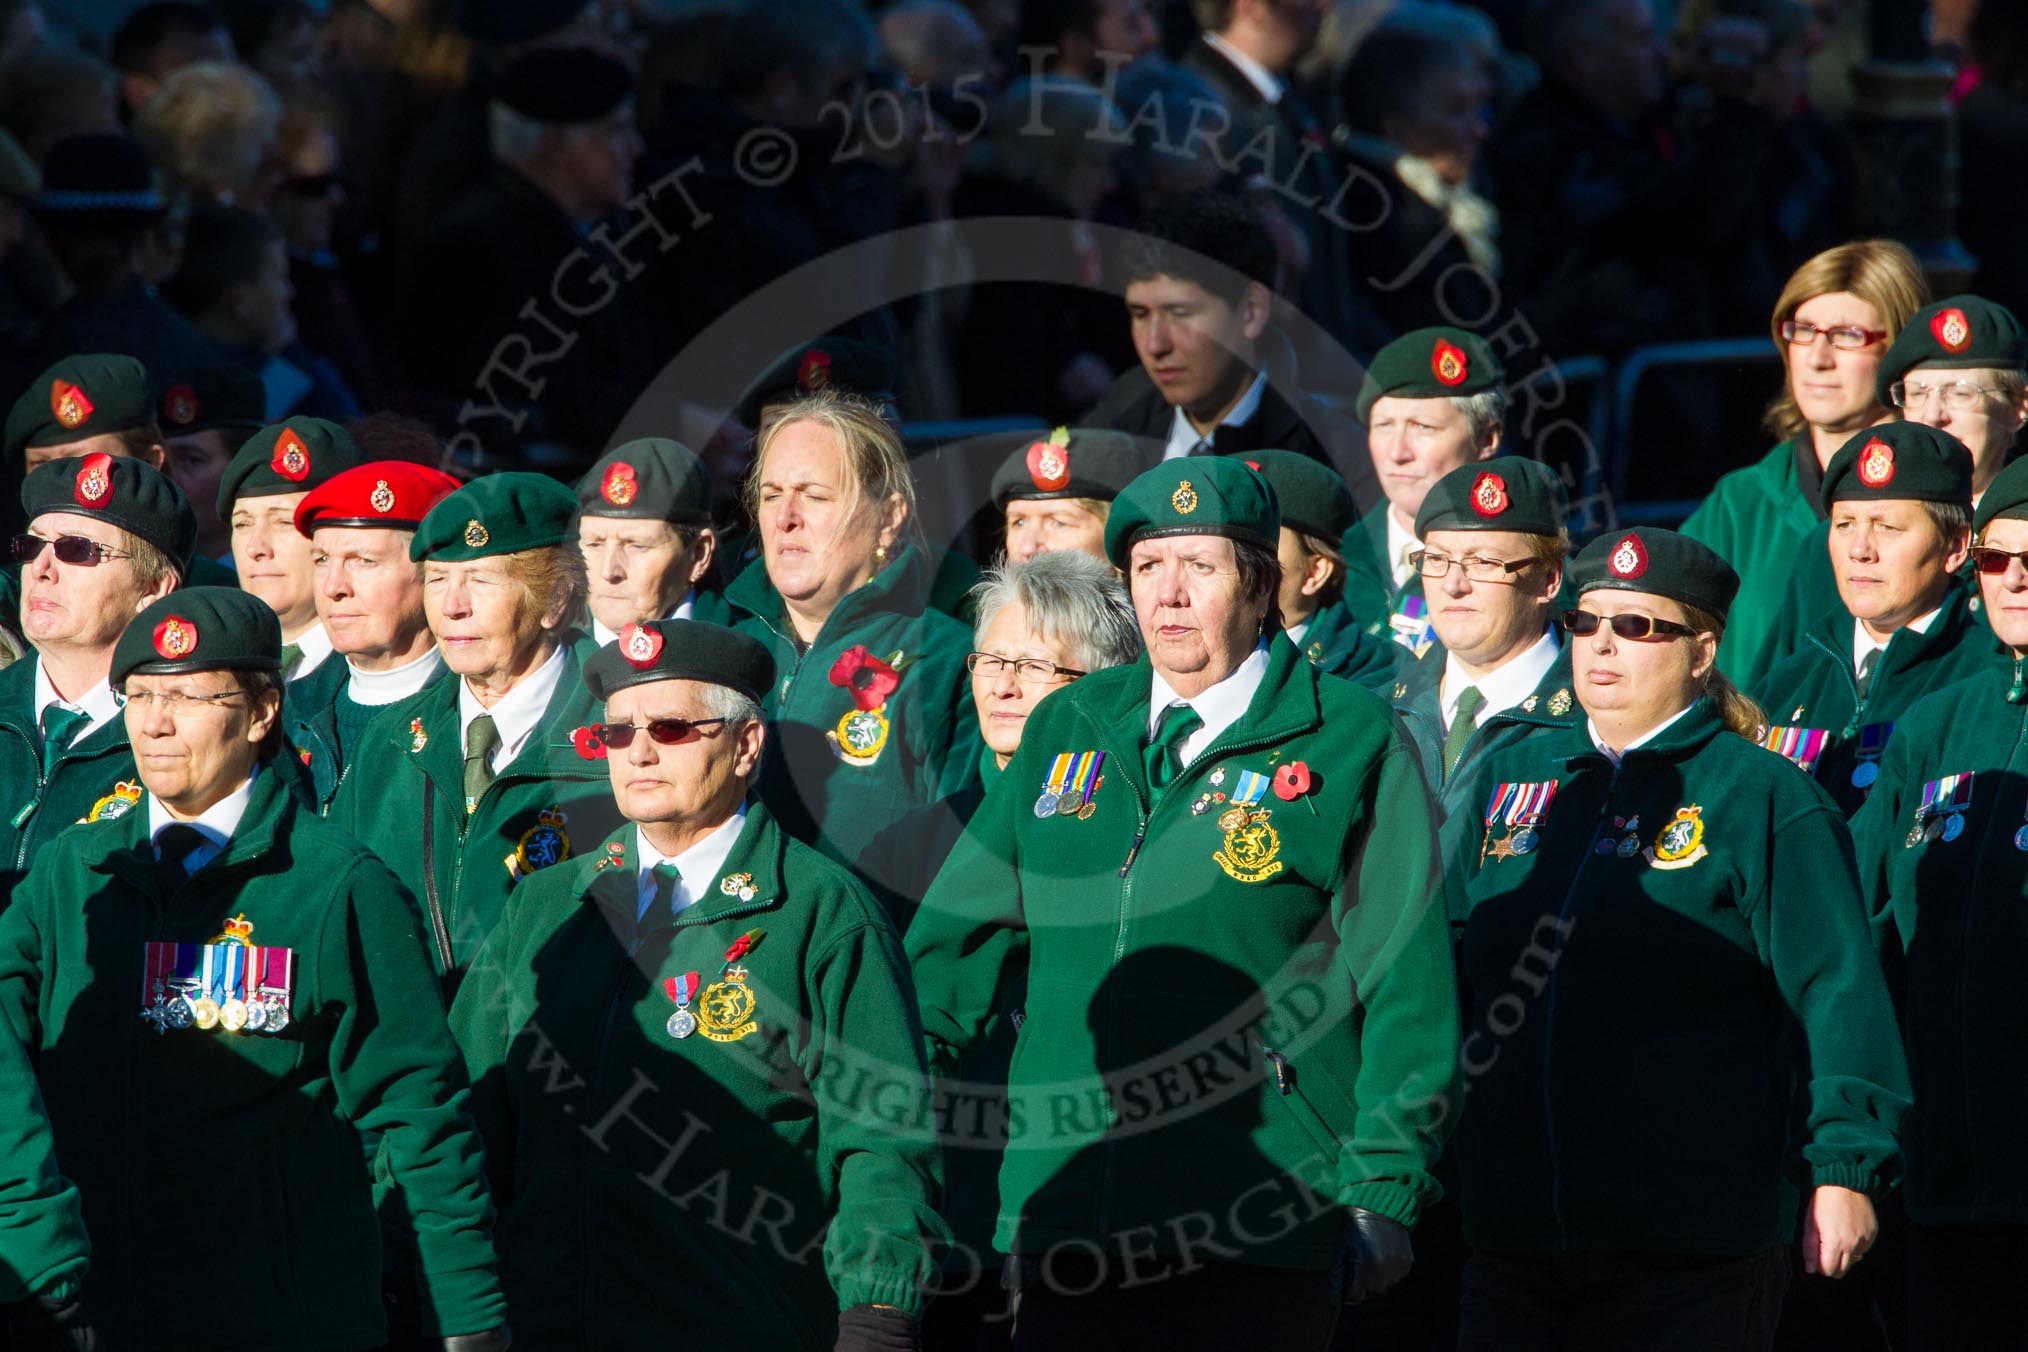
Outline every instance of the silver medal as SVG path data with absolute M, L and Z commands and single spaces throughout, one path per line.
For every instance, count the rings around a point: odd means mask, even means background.
M 680 1007 L 669 1015 L 665 1026 L 668 1033 L 674 1038 L 683 1039 L 693 1034 L 698 1026 L 696 1017 L 688 1008 Z
M 1035 802 L 1034 813 L 1038 819 L 1046 819 L 1056 813 L 1059 799 L 1059 795 L 1054 791 L 1045 789 Z
M 266 1001 L 267 1009 L 263 1031 L 271 1036 L 282 1033 L 291 1023 L 291 1016 L 286 998 L 275 996 Z

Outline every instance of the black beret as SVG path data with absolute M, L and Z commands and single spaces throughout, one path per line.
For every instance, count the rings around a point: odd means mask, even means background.
M 473 481 L 438 502 L 423 519 L 410 544 L 410 559 L 461 562 L 563 544 L 569 540 L 578 504 L 574 491 L 543 474 L 512 471 L 491 474 Z
M 2005 307 L 1975 295 L 1961 294 L 1939 301 L 1916 312 L 1899 333 L 1881 361 L 1876 378 L 1876 396 L 1881 406 L 1892 406 L 1891 387 L 1915 368 L 2028 370 L 2028 340 L 2018 319 Z
M 1909 500 L 1963 503 L 1969 510 L 1973 494 L 1973 459 L 1969 450 L 1953 435 L 1925 425 L 1906 421 L 1880 424 L 1857 433 L 1841 446 L 1825 468 L 1820 499 L 1826 510 L 1841 500 Z
M 99 452 L 81 457 L 63 457 L 43 464 L 25 478 L 20 497 L 29 520 L 50 512 L 68 512 L 97 517 L 123 529 L 159 548 L 182 571 L 187 571 L 196 539 L 196 519 L 187 498 L 176 484 L 141 460 Z
M 884 347 L 854 339 L 828 336 L 790 350 L 744 389 L 731 413 L 744 425 L 758 431 L 763 407 L 831 389 L 884 404 L 895 401 L 899 366 L 896 355 Z
M 1129 434 L 1109 429 L 1059 427 L 1045 437 L 1017 433 L 1017 443 L 995 473 L 991 489 L 994 502 L 1003 512 L 1010 500 L 1081 498 L 1112 502 L 1131 480 L 1160 461 L 1160 447 L 1139 441 Z
M 349 432 L 339 425 L 322 419 L 298 416 L 259 430 L 242 445 L 221 476 L 216 505 L 219 517 L 230 518 L 234 501 L 244 497 L 274 496 L 311 491 L 364 460 Z
M 202 586 L 175 591 L 144 608 L 125 628 L 114 650 L 108 683 L 118 690 L 129 674 L 167 674 L 223 669 L 280 671 L 282 639 L 278 618 L 265 601 L 236 587 Z
M 96 436 L 155 425 L 158 401 L 155 385 L 142 363 L 132 357 L 115 354 L 81 354 L 63 358 L 41 373 L 17 399 L 8 416 L 5 430 L 6 450 L 9 457 L 22 456 L 27 448 L 70 445 Z
M 167 212 L 168 204 L 158 191 L 146 152 L 132 136 L 117 132 L 94 132 L 66 137 L 51 146 L 42 169 L 42 189 L 31 205 L 37 215 L 62 218 L 101 216 L 156 218 Z
M 579 125 L 597 122 L 609 116 L 635 96 L 635 76 L 625 64 L 601 52 L 586 47 L 542 47 L 518 56 L 504 73 L 496 97 L 501 104 L 531 122 L 560 125 Z
M 1522 456 L 1505 456 L 1464 465 L 1446 474 L 1428 489 L 1413 526 L 1418 538 L 1433 529 L 1506 531 L 1554 537 L 1564 528 L 1567 512 L 1567 493 L 1559 473 L 1544 464 Z
M 1578 597 L 1597 589 L 1614 589 L 1661 595 L 1723 619 L 1741 583 L 1735 571 L 1710 548 L 1688 536 L 1660 528 L 1642 527 L 1598 536 L 1572 559 L 1566 576 Z
M 1450 326 L 1434 326 L 1408 332 L 1382 348 L 1369 365 L 1357 397 L 1356 411 L 1359 422 L 1368 423 L 1371 406 L 1379 397 L 1428 398 L 1471 395 L 1501 386 L 1504 378 L 1503 366 L 1483 339 L 1466 330 Z
M 1264 476 L 1273 488 L 1281 513 L 1281 526 L 1324 539 L 1336 549 L 1342 536 L 1357 522 L 1357 507 L 1346 483 L 1334 469 L 1307 455 L 1282 449 L 1263 449 L 1241 455 L 1241 460 Z
M 593 696 L 603 703 L 615 692 L 630 686 L 665 680 L 690 680 L 726 686 L 758 702 L 764 700 L 774 681 L 775 663 L 767 648 L 752 636 L 710 622 L 676 619 L 627 624 L 621 628 L 614 642 L 606 644 L 584 662 L 583 678 Z
M 713 488 L 709 473 L 696 453 L 682 443 L 664 438 L 642 438 L 622 444 L 603 456 L 577 484 L 577 498 L 581 515 L 663 521 L 688 525 L 710 525 Z
M 1989 522 L 1997 518 L 2028 519 L 2028 457 L 2014 461 L 2001 470 L 1980 497 L 1974 517 L 1975 530 L 1982 531 Z
M 220 363 L 184 369 L 169 379 L 163 390 L 158 421 L 165 437 L 187 436 L 214 429 L 249 434 L 258 431 L 266 422 L 266 389 L 257 375 L 236 364 Z
M 1279 544 L 1280 512 L 1275 492 L 1267 479 L 1234 457 L 1188 457 L 1166 461 L 1134 479 L 1115 501 L 1106 523 L 1105 544 L 1108 559 L 1125 571 L 1134 541 L 1140 539 L 1192 535 L 1211 535 L 1250 541 L 1273 551 Z
M 576 22 L 588 6 L 588 0 L 463 0 L 458 9 L 458 24 L 465 34 L 478 43 L 499 46 L 525 42 L 557 32 Z

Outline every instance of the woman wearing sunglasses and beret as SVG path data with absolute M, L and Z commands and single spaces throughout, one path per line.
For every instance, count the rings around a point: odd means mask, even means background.
M 1999 668 L 1925 697 L 1904 714 L 1882 760 L 1881 779 L 1852 825 L 1867 902 L 1900 1003 L 1915 1097 L 1906 1135 L 1910 1349 L 2028 1347 L 2028 1313 L 2017 1278 L 2028 1252 L 2028 1174 L 2020 1167 L 2018 1144 L 2028 1112 L 2028 1018 L 2019 996 L 2028 940 L 2021 916 L 2028 885 L 2028 496 L 2028 461 L 2000 472 L 1979 501 L 1972 556 L 1988 623 L 2012 659 Z
M 1785 1247 L 1801 1217 L 1805 1267 L 1837 1277 L 1863 1257 L 1876 1231 L 1872 1200 L 1898 1177 L 1896 1132 L 1910 1093 L 1892 1011 L 1868 935 L 1847 827 L 1828 795 L 1754 740 L 1760 712 L 1713 669 L 1737 575 L 1708 548 L 1676 533 L 1646 528 L 1601 536 L 1570 565 L 1579 606 L 1564 616 L 1583 721 L 1492 756 L 1476 775 L 1480 828 L 1452 864 L 1451 885 L 1464 891 L 1463 971 L 1471 1013 L 1460 1057 L 1468 1088 L 1456 1142 L 1466 1234 L 1475 1251 L 1466 1273 L 1460 1347 L 1770 1347 L 1788 1277 Z

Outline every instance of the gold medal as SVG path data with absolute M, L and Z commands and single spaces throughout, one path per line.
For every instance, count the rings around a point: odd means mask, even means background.
M 225 1032 L 236 1033 L 242 1031 L 247 1025 L 249 1017 L 248 1005 L 238 998 L 227 999 L 219 1008 L 217 1016 L 218 1024 Z
M 747 969 L 742 966 L 732 966 L 723 979 L 706 988 L 698 1006 L 699 1029 L 706 1038 L 718 1042 L 734 1042 L 756 1031 L 759 1023 L 752 1017 L 756 1008 L 756 999 L 751 989 L 746 985 Z
M 218 1025 L 220 1018 L 220 1007 L 210 996 L 201 996 L 192 1003 L 192 1021 L 198 1029 L 208 1030 Z
M 1234 806 L 1224 811 L 1217 819 L 1218 829 L 1228 834 L 1238 830 L 1246 824 L 1247 812 L 1244 807 Z

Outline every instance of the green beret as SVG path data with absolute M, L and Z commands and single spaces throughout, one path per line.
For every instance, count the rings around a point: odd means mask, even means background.
M 202 586 L 175 591 L 146 607 L 126 626 L 114 650 L 108 683 L 117 691 L 129 674 L 166 674 L 215 670 L 281 670 L 282 635 L 275 612 L 259 598 L 236 587 Z
M 1975 531 L 1982 531 L 1989 522 L 1997 518 L 2028 519 L 2028 456 L 2016 460 L 2002 469 L 1980 497 L 1974 517 Z
M 711 479 L 701 459 L 686 445 L 666 438 L 642 438 L 625 443 L 604 455 L 578 483 L 576 493 L 581 515 L 663 521 L 686 525 L 710 525 L 713 491 Z
M 170 379 L 163 389 L 158 424 L 166 437 L 187 436 L 211 430 L 238 432 L 242 437 L 258 431 L 266 422 L 266 390 L 257 374 L 231 363 L 218 363 L 182 370 Z
M 1383 347 L 1369 364 L 1357 398 L 1356 411 L 1359 422 L 1367 424 L 1372 404 L 1380 397 L 1423 398 L 1467 396 L 1500 387 L 1505 377 L 1501 363 L 1481 337 L 1456 327 L 1436 326 L 1411 331 Z
M 1109 560 L 1124 571 L 1136 540 L 1189 535 L 1212 535 L 1251 541 L 1273 552 L 1279 545 L 1280 512 L 1276 495 L 1267 479 L 1236 457 L 1187 457 L 1165 461 L 1134 479 L 1116 498 L 1105 528 L 1105 547 Z
M 570 540 L 578 503 L 575 492 L 546 475 L 527 472 L 502 472 L 479 478 L 443 499 L 425 515 L 410 544 L 410 560 L 466 561 L 564 544 Z
M 1260 449 L 1237 457 L 1264 477 L 1272 487 L 1281 511 L 1281 525 L 1303 534 L 1319 537 L 1337 547 L 1342 536 L 1355 524 L 1358 512 L 1347 484 L 1335 470 L 1310 456 L 1282 449 Z
M 1413 526 L 1419 539 L 1432 529 L 1508 531 L 1554 538 L 1564 527 L 1567 510 L 1567 493 L 1559 473 L 1545 464 L 1523 456 L 1506 456 L 1462 466 L 1446 474 L 1428 489 Z
M 1013 449 L 998 468 L 992 482 L 992 498 L 1003 513 L 1009 501 L 1082 498 L 1112 502 L 1135 477 L 1160 461 L 1159 448 L 1139 442 L 1130 434 L 1109 429 L 1059 427 L 1044 437 L 1021 432 Z
M 1973 459 L 1968 449 L 1953 435 L 1925 425 L 1905 421 L 1880 424 L 1859 432 L 1842 445 L 1825 468 L 1820 499 L 1826 510 L 1840 500 L 1909 500 L 1963 503 L 1969 510 L 1973 493 Z
M 1876 397 L 1882 406 L 1892 407 L 1891 387 L 1916 368 L 1953 369 L 1986 369 L 2028 371 L 2028 340 L 2018 319 L 2005 307 L 1975 295 L 1961 294 L 1941 300 L 1916 312 L 1899 333 L 1881 361 L 1876 378 Z
M 787 352 L 744 389 L 732 412 L 747 427 L 759 430 L 762 407 L 830 389 L 882 403 L 892 403 L 896 396 L 898 361 L 891 351 L 862 341 L 837 337 L 824 337 Z
M 1741 583 L 1735 571 L 1711 549 L 1688 536 L 1660 528 L 1642 527 L 1607 534 L 1594 539 L 1572 559 L 1566 574 L 1578 597 L 1597 589 L 1614 589 L 1662 595 L 1723 619 Z
M 158 399 L 156 388 L 142 363 L 130 356 L 107 354 L 79 354 L 60 360 L 37 377 L 14 403 L 5 425 L 6 452 L 10 457 L 21 456 L 27 448 L 70 445 L 92 437 L 150 426 L 156 422 Z
M 31 520 L 45 513 L 66 512 L 96 517 L 125 530 L 162 550 L 181 572 L 187 572 L 196 538 L 196 519 L 186 496 L 174 482 L 141 460 L 100 452 L 80 457 L 64 457 L 45 463 L 27 475 L 20 496 L 27 517 Z
M 234 501 L 244 497 L 275 496 L 309 491 L 365 461 L 349 432 L 334 422 L 308 417 L 292 417 L 279 424 L 263 427 L 241 446 L 221 477 L 216 503 L 218 517 L 230 518 Z
M 766 646 L 748 635 L 714 623 L 679 619 L 627 624 L 621 628 L 614 642 L 608 643 L 584 662 L 583 677 L 592 696 L 603 703 L 615 692 L 631 686 L 666 680 L 691 680 L 726 686 L 758 702 L 765 699 L 775 679 L 775 663 Z

